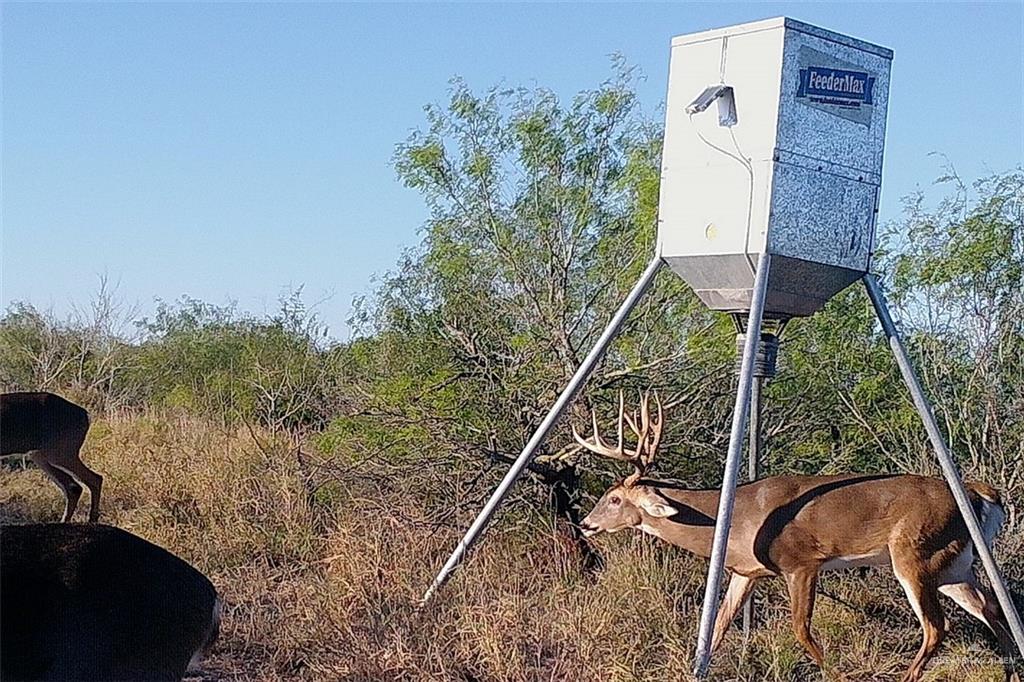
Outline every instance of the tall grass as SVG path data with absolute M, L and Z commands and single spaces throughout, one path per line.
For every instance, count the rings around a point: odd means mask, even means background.
M 83 459 L 105 476 L 103 521 L 128 529 L 184 557 L 210 576 L 227 602 L 221 640 L 205 663 L 202 678 L 232 680 L 599 680 L 622 681 L 686 679 L 692 656 L 705 563 L 634 532 L 603 539 L 606 567 L 596 576 L 582 572 L 571 547 L 546 522 L 533 516 L 504 513 L 478 550 L 430 605 L 417 610 L 417 600 L 458 538 L 458 530 L 430 523 L 433 511 L 415 499 L 390 493 L 386 500 L 362 479 L 340 478 L 324 487 L 291 447 L 266 435 L 225 429 L 182 416 L 153 414 L 99 420 L 90 432 Z M 852 680 L 894 680 L 904 673 L 919 643 L 919 628 L 895 581 L 886 573 L 870 572 L 865 576 L 829 576 L 823 581 L 814 623 L 834 676 Z M 747 644 L 735 629 L 715 659 L 713 679 L 752 681 L 821 679 L 791 635 L 782 587 L 773 583 L 758 593 L 758 624 Z M 927 679 L 998 680 L 1003 678 L 987 632 L 946 605 L 954 627 Z M 0 512 L 6 522 L 56 520 L 63 508 L 60 493 L 36 470 L 5 472 L 0 479 Z

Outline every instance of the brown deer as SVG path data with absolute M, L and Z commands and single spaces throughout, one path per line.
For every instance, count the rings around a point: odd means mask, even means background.
M 938 594 L 944 594 L 993 631 L 1004 654 L 1006 680 L 1021 682 L 1014 660 L 1015 650 L 1009 627 L 993 595 L 978 582 L 972 568 L 974 553 L 969 534 L 945 481 L 914 475 L 774 476 L 738 486 L 725 563 L 732 575 L 715 624 L 712 651 L 719 646 L 735 615 L 750 596 L 758 580 L 781 575 L 787 582 L 795 637 L 820 667 L 824 665 L 823 651 L 810 630 L 819 571 L 864 566 L 891 566 L 923 629 L 923 642 L 903 681 L 917 681 L 946 633 L 946 622 Z M 607 490 L 580 525 L 585 535 L 636 528 L 704 558 L 710 557 L 720 490 L 686 490 L 674 484 L 646 479 L 662 438 L 663 408 L 656 396 L 657 416 L 652 418 L 647 394 L 642 397 L 639 416 L 627 414 L 619 394 L 618 443 L 611 447 L 599 434 L 597 419 L 593 414 L 593 437 L 586 440 L 573 428 L 574 439 L 590 452 L 631 463 L 636 471 Z M 969 494 L 990 545 L 1005 518 L 999 492 L 982 483 L 968 483 Z M 624 420 L 637 439 L 636 447 L 628 450 L 623 442 Z
M 171 553 L 123 530 L 100 524 L 42 524 L 0 527 L 0 589 L 4 598 L 0 617 L 0 679 L 12 682 L 27 680 L 58 680 L 72 682 L 181 680 L 187 669 L 196 665 L 218 636 L 221 606 L 215 588 L 204 575 Z
M 28 454 L 36 465 L 62 489 L 66 501 L 62 522 L 68 522 L 72 518 L 82 492 L 80 481 L 89 488 L 91 500 L 89 519 L 92 523 L 98 520 L 101 490 L 103 478 L 84 464 L 78 456 L 90 425 L 87 410 L 52 393 L 38 392 L 0 393 L 0 457 L 16 454 Z

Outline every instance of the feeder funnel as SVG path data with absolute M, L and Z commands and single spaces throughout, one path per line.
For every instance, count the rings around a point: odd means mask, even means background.
M 867 272 L 873 248 L 881 177 L 892 52 L 885 48 L 784 17 L 676 37 L 672 42 L 659 214 L 659 244 L 663 258 L 693 289 L 710 309 L 740 313 L 750 309 L 755 269 L 760 254 L 772 254 L 764 315 L 769 318 L 808 316 L 822 307 L 827 300 Z

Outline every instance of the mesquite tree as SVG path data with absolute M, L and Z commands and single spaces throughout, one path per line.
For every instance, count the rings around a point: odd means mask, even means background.
M 506 463 L 517 454 L 592 345 L 654 251 L 660 131 L 638 108 L 632 72 L 620 65 L 614 78 L 564 104 L 545 89 L 492 89 L 478 96 L 462 81 L 454 80 L 446 106 L 426 106 L 426 125 L 397 147 L 394 163 L 402 182 L 421 193 L 430 210 L 420 247 L 409 253 L 397 271 L 386 277 L 376 297 L 363 305 L 360 329 L 373 349 L 362 354 L 361 376 L 391 377 L 368 389 L 363 417 L 404 427 L 385 433 L 426 444 L 450 466 L 471 469 Z M 693 353 L 711 354 L 710 363 L 728 363 L 727 355 L 688 341 L 716 324 L 681 284 L 665 272 L 589 385 L 590 389 L 647 386 L 657 377 L 681 378 L 673 371 Z M 580 454 L 562 424 L 530 469 L 538 480 L 549 485 L 557 516 L 575 522 Z M 456 490 L 449 497 L 476 504 L 494 478 L 482 475 L 472 490 Z M 579 419 L 589 405 L 587 392 L 569 419 Z

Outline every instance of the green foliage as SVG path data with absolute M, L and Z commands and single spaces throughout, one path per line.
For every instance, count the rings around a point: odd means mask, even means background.
M 974 197 L 955 175 L 944 178 L 944 182 L 954 184 L 955 192 L 943 200 L 936 211 L 927 211 L 919 194 L 908 201 L 908 219 L 905 229 L 906 239 L 900 254 L 894 258 L 897 272 L 905 287 L 926 287 L 942 301 L 958 308 L 968 293 L 973 303 L 992 307 L 994 313 L 1008 305 L 1012 314 L 1021 301 L 1021 283 L 1024 279 L 1024 171 L 1017 171 L 989 177 L 974 183 Z M 960 311 L 948 310 L 949 315 Z
M 23 302 L 13 302 L 0 320 L 0 387 L 4 390 L 62 390 L 73 399 L 90 406 L 104 408 L 120 390 L 131 349 L 126 342 L 111 333 L 108 300 L 102 288 L 93 306 L 93 317 L 86 320 L 76 315 L 65 321 L 56 320 L 53 316 Z
M 341 351 L 326 344 L 326 330 L 314 315 L 307 313 L 298 291 L 282 299 L 279 314 L 262 319 L 240 314 L 234 306 L 217 307 L 186 297 L 173 306 L 161 302 L 154 318 L 140 322 L 147 335 L 136 351 L 131 377 L 145 387 L 144 403 L 182 408 L 212 417 L 249 419 L 276 429 L 323 428 L 331 412 L 341 374 Z
M 417 437 L 433 446 L 414 455 L 451 466 L 479 467 L 481 462 L 503 462 L 518 452 L 651 257 L 655 243 L 661 130 L 638 109 L 633 88 L 637 74 L 619 62 L 611 79 L 565 103 L 545 88 L 492 89 L 477 95 L 462 80 L 454 79 L 447 105 L 426 107 L 426 125 L 397 146 L 394 161 L 400 180 L 421 193 L 431 211 L 420 248 L 408 253 L 395 271 L 387 275 L 373 300 L 362 301 L 356 317 L 364 346 L 349 350 L 366 359 L 354 375 L 366 397 L 364 412 L 395 428 L 390 440 L 397 453 L 405 437 Z M 704 328 L 715 324 L 690 291 L 666 272 L 609 355 L 593 384 L 610 388 L 640 386 L 654 379 L 670 390 L 689 381 L 669 372 L 691 362 L 704 373 L 726 361 L 718 346 L 701 344 Z M 570 440 L 564 425 L 546 447 L 536 471 L 546 475 L 575 463 L 576 453 L 562 448 Z M 594 396 L 604 403 L 612 397 L 608 392 Z
M 1024 170 L 1020 169 L 982 179 L 969 188 L 952 173 L 941 180 L 954 188 L 933 210 L 926 210 L 921 196 L 908 201 L 908 218 L 899 234 L 899 250 L 894 257 L 897 287 L 903 292 L 900 314 L 914 332 L 914 346 L 930 393 L 935 397 L 941 419 L 955 448 L 973 468 L 996 468 L 1001 479 L 1016 480 L 1024 450 L 1024 236 Z
M 0 326 L 0 383 L 7 388 L 21 388 L 45 384 L 49 373 L 43 360 L 48 336 L 52 336 L 49 321 L 33 307 L 26 303 L 13 303 L 7 311 Z
M 173 305 L 161 302 L 154 317 L 136 322 L 142 336 L 133 341 L 74 319 L 59 323 L 26 304 L 12 304 L 0 323 L 0 380 L 8 390 L 56 390 L 96 408 L 108 405 L 173 407 L 229 422 L 240 418 L 280 430 L 298 431 L 323 427 L 338 407 L 340 383 L 344 380 L 343 349 L 326 339 L 326 328 L 304 308 L 299 291 L 282 299 L 279 313 L 263 318 L 240 314 L 234 306 L 215 306 L 185 297 Z

